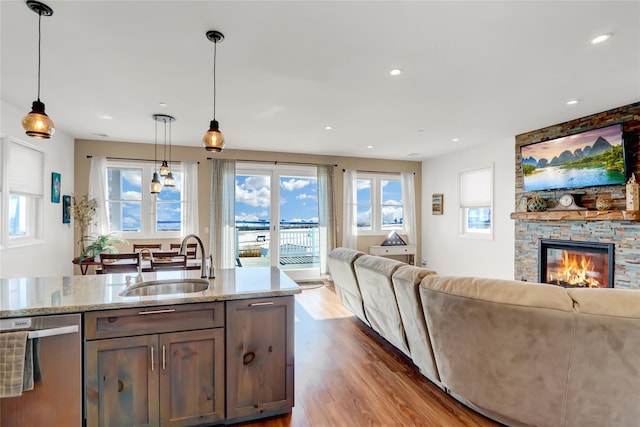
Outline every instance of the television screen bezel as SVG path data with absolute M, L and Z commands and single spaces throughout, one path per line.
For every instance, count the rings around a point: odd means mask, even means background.
M 631 175 L 629 166 L 624 127 L 624 123 L 617 123 L 609 125 L 573 133 L 550 139 L 520 146 L 520 170 L 522 178 L 522 187 L 524 192 L 536 192 L 560 190 L 574 190 L 584 188 L 614 186 L 625 185 Z M 524 173 L 522 169 L 524 156 L 523 155 L 523 150 L 525 147 L 529 147 L 540 144 L 553 143 L 557 141 L 569 137 L 613 127 L 619 127 L 621 143 L 623 153 L 624 181 L 626 182 L 615 184 L 605 183 L 586 186 L 572 187 L 563 186 L 561 187 L 552 187 L 534 190 L 526 189 L 525 178 Z

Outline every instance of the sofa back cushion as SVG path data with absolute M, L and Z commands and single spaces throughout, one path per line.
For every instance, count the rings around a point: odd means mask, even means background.
M 396 347 L 409 356 L 410 355 L 391 279 L 393 273 L 399 268 L 407 265 L 402 262 L 377 256 L 364 255 L 355 261 L 354 266 L 361 292 L 366 316 L 370 323 L 371 328 Z
M 437 366 L 442 384 L 468 405 L 493 418 L 509 425 L 561 426 L 572 342 L 573 322 L 572 301 L 562 287 L 505 280 L 428 275 L 421 282 L 420 293 Z
M 624 426 L 628 427 L 640 425 L 640 292 L 636 290 L 608 289 L 569 289 L 568 294 L 574 301 L 576 323 L 575 342 L 572 354 L 568 382 L 566 421 L 566 426 Z
M 355 260 L 365 254 L 362 252 L 347 248 L 336 248 L 331 251 L 327 258 L 327 262 L 332 279 L 335 287 L 336 293 L 340 299 L 343 305 L 369 326 L 364 310 L 361 292 L 355 272 L 354 267 Z
M 405 332 L 412 361 L 426 377 L 435 382 L 440 380 L 437 370 L 425 319 L 419 292 L 419 285 L 424 277 L 431 274 L 436 274 L 433 270 L 412 266 L 407 266 L 396 270 L 392 277 L 392 282 Z

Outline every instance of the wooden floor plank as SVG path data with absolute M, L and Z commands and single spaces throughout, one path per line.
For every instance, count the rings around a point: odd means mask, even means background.
M 291 414 L 254 422 L 239 423 L 235 426 L 291 427 L 334 427 L 338 426 L 365 427 L 397 426 L 406 427 L 484 427 L 501 426 L 456 401 L 420 374 L 418 370 L 409 359 L 378 336 L 342 306 L 334 292 L 326 287 L 305 290 L 296 297 L 295 354 L 295 406 Z

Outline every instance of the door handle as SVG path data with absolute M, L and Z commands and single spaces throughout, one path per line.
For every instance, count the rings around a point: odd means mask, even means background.
M 162 369 L 165 370 L 166 370 L 166 347 L 164 344 L 162 347 Z
M 150 347 L 151 365 L 151 370 L 154 371 L 155 369 L 155 364 L 154 351 L 154 347 L 152 346 Z

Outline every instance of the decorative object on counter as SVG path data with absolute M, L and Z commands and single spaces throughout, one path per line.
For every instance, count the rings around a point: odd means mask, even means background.
M 71 196 L 69 195 L 65 195 L 61 197 L 63 201 L 62 206 L 62 221 L 65 225 L 70 223 L 71 209 Z
M 399 236 L 397 232 L 391 232 L 388 236 L 381 244 L 381 246 L 402 246 L 406 245 L 406 242 Z
M 123 243 L 128 243 L 127 241 L 117 237 L 112 234 L 106 235 L 98 235 L 83 251 L 80 256 L 80 260 L 84 260 L 86 258 L 98 260 L 101 253 L 114 254 L 119 253 L 118 249 L 113 245 Z M 83 240 L 88 241 L 92 240 L 92 238 L 87 236 Z
M 89 198 L 88 195 L 84 195 L 79 201 L 76 197 L 71 197 L 71 209 L 76 227 L 80 229 L 80 239 L 78 242 L 81 247 L 81 252 L 84 252 L 84 243 L 88 226 L 91 224 L 97 225 L 97 223 L 93 222 L 96 215 L 97 201 L 95 198 Z
M 595 202 L 596 208 L 599 211 L 603 211 L 610 210 L 612 205 L 611 206 L 611 201 L 609 197 L 607 196 L 602 195 L 597 197 Z
M 433 194 L 432 197 L 432 215 L 443 215 L 443 194 Z
M 202 141 L 207 151 L 212 151 L 221 152 L 225 142 L 223 134 L 219 131 L 219 122 L 215 119 L 216 107 L 216 57 L 217 43 L 224 41 L 224 36 L 221 32 L 214 30 L 210 30 L 205 34 L 208 40 L 214 43 L 213 68 L 213 119 L 210 123 L 210 128 L 204 135 Z
M 517 212 L 527 212 L 529 199 L 527 196 L 524 196 L 519 199 L 516 209 Z
M 626 209 L 633 211 L 640 210 L 640 192 L 639 185 L 636 181 L 635 173 L 634 172 L 626 185 Z
M 54 172 L 52 172 L 51 196 L 51 202 L 54 203 L 60 203 L 61 189 L 61 177 L 60 173 Z
M 45 104 L 40 99 L 41 42 L 41 20 L 42 16 L 52 16 L 53 10 L 45 4 L 34 0 L 28 0 L 26 3 L 28 8 L 38 15 L 38 50 L 37 99 L 32 104 L 32 109 L 22 120 L 22 125 L 27 135 L 34 138 L 49 139 L 55 133 L 55 126 L 53 121 L 45 112 Z
M 545 200 L 540 197 L 538 193 L 533 193 L 531 199 L 527 202 L 528 211 L 533 212 L 542 212 L 547 210 L 547 204 Z
M 557 206 L 556 206 L 551 210 L 587 210 L 587 208 L 579 206 L 577 199 L 580 197 L 569 193 L 564 193 L 558 200 Z

